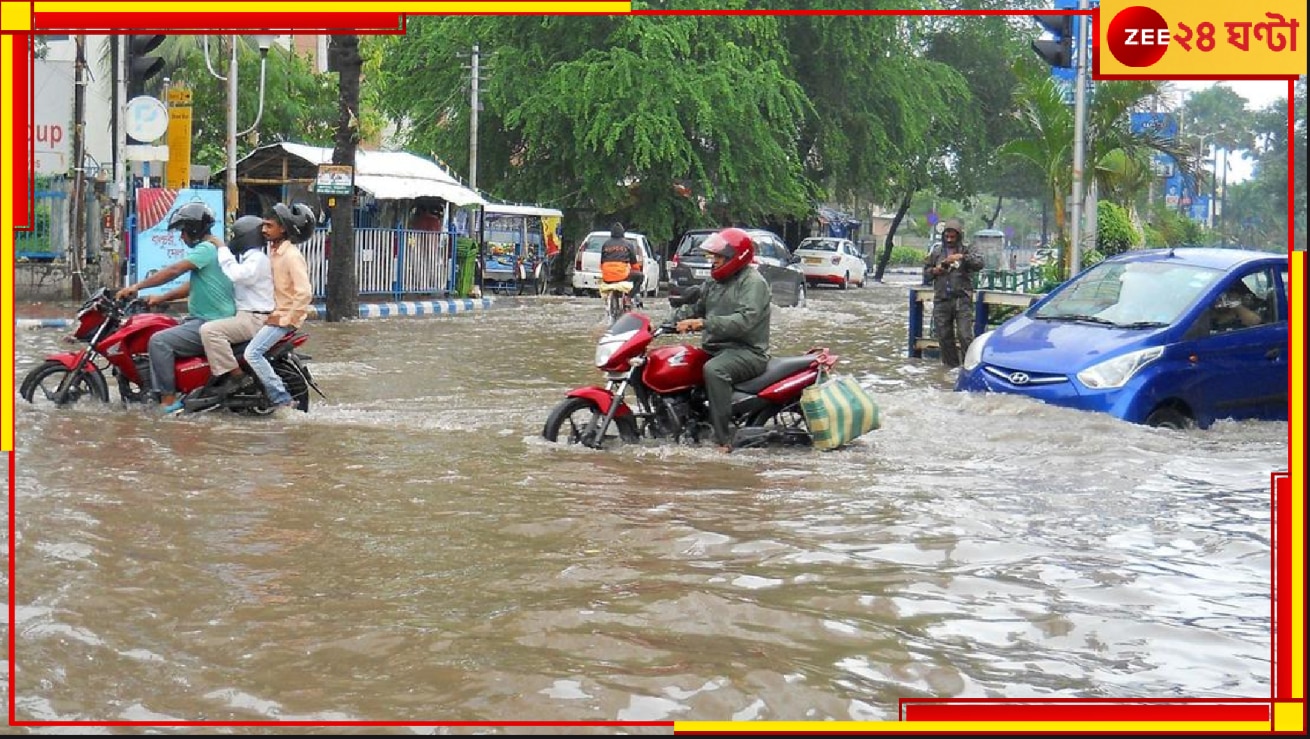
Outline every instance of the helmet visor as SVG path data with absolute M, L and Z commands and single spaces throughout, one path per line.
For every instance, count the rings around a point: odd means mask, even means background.
M 699 247 L 701 251 L 709 255 L 718 255 L 729 259 L 733 251 L 731 247 L 720 233 L 715 233 L 704 240 Z

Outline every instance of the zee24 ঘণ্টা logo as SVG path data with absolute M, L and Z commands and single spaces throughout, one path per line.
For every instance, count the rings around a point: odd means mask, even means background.
M 1152 7 L 1134 5 L 1114 10 L 1111 2 L 1102 2 L 1101 19 L 1110 18 L 1102 39 L 1111 59 L 1102 56 L 1101 73 L 1114 75 L 1117 66 L 1126 67 L 1129 73 L 1149 68 L 1160 76 L 1232 75 L 1291 76 L 1305 73 L 1305 30 L 1302 18 L 1306 12 L 1302 3 L 1267 2 L 1251 8 L 1229 3 L 1180 1 L 1155 2 Z

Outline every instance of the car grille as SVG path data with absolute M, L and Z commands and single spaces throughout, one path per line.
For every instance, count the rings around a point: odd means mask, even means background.
M 1022 387 L 1038 385 L 1048 385 L 1067 382 L 1069 377 L 1061 374 L 1044 373 L 1010 369 L 985 364 L 982 371 L 1015 387 Z

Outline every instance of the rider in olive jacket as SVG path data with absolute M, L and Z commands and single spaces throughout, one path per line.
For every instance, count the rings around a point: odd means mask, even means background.
M 703 330 L 702 348 L 713 355 L 703 369 L 711 423 L 717 444 L 725 451 L 731 450 L 731 403 L 733 386 L 758 376 L 765 371 L 769 358 L 771 291 L 767 281 L 751 265 L 755 250 L 749 236 L 740 229 L 729 228 L 707 239 L 701 248 L 711 256 L 711 279 L 704 284 L 697 302 L 680 307 L 674 315 L 679 333 Z

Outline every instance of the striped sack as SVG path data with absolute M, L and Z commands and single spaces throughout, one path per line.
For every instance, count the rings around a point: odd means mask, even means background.
M 832 450 L 845 445 L 862 435 L 880 427 L 879 408 L 872 396 L 851 377 L 829 375 L 804 390 L 801 396 L 800 405 L 813 439 L 813 446 L 821 450 Z

